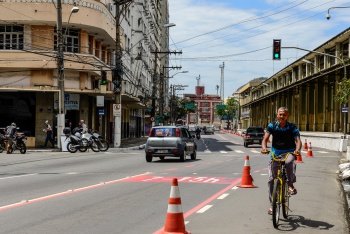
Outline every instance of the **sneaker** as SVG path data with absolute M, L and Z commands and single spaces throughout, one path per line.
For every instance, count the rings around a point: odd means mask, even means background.
M 268 211 L 268 214 L 271 215 L 272 215 L 273 212 L 271 206 Z
M 297 193 L 297 189 L 292 185 L 288 185 L 288 193 L 291 195 L 296 195 Z

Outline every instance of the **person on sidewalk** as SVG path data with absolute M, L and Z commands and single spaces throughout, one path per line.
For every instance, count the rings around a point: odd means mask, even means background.
M 268 124 L 264 137 L 262 141 L 262 153 L 266 154 L 270 151 L 267 151 L 267 143 L 271 134 L 273 136 L 271 152 L 275 154 L 276 156 L 288 152 L 295 153 L 297 156 L 300 152 L 301 148 L 300 133 L 298 129 L 294 123 L 288 122 L 289 113 L 287 107 L 279 107 L 277 115 L 277 121 Z M 296 178 L 295 174 L 296 166 L 294 161 L 295 157 L 291 154 L 285 162 L 286 167 L 288 184 L 289 188 L 289 193 L 292 195 L 296 195 L 297 191 L 293 184 L 296 182 Z M 274 175 L 277 175 L 278 164 L 277 162 L 273 162 L 271 154 L 270 156 L 269 167 L 269 177 L 268 184 L 270 205 L 273 189 L 273 185 Z M 272 210 L 270 207 L 268 214 L 272 215 Z
M 80 120 L 79 123 L 79 132 L 82 134 L 87 133 L 88 130 L 86 124 L 85 125 L 84 120 Z
M 14 139 L 17 134 L 17 130 L 16 127 L 17 129 L 16 123 L 12 122 L 14 123 L 10 123 L 12 124 L 8 126 L 4 129 L 6 139 L 8 140 L 7 145 L 7 152 L 5 153 L 9 154 L 11 153 L 10 149 L 11 149 L 13 142 Z
M 46 132 L 46 136 L 44 146 L 45 149 L 47 146 L 48 141 L 50 141 L 51 145 L 52 143 L 52 148 L 54 148 L 53 132 L 51 125 L 50 125 L 48 120 L 45 121 L 46 127 L 46 128 L 42 130 L 45 132 Z

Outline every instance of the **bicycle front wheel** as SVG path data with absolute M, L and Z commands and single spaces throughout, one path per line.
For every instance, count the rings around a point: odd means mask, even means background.
M 280 210 L 280 204 L 281 206 L 280 199 L 280 181 L 277 179 L 275 179 L 274 182 L 274 184 L 272 196 L 272 213 L 273 225 L 276 229 L 277 227 L 279 222 Z
M 289 208 L 289 198 L 290 196 L 288 190 L 288 185 L 285 180 L 283 183 L 282 196 L 282 210 L 283 216 L 286 220 L 288 218 Z

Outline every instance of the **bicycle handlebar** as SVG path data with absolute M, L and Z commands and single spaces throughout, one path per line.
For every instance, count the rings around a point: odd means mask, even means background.
M 272 159 L 275 161 L 279 161 L 283 162 L 286 161 L 290 154 L 294 155 L 292 156 L 296 156 L 299 154 L 295 152 L 289 152 L 281 154 L 276 156 L 275 153 L 271 152 L 271 155 Z M 269 154 L 270 152 L 271 151 L 266 150 L 265 151 L 261 151 L 262 154 Z

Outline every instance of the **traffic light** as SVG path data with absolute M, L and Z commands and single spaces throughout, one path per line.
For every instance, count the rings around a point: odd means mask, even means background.
M 281 40 L 279 39 L 274 39 L 273 42 L 273 60 L 281 60 Z
M 107 83 L 107 75 L 106 71 L 101 71 L 101 85 L 106 85 Z

